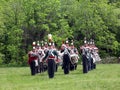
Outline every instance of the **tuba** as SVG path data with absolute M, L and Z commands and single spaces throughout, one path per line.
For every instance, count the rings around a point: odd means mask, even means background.
M 52 39 L 52 34 L 48 34 L 48 41 L 50 42 L 54 41 Z

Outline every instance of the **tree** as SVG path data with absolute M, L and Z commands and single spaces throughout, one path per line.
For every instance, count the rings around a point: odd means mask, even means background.
M 21 3 L 18 1 L 14 2 L 14 0 L 7 0 L 9 1 L 5 1 L 1 4 L 3 4 L 2 9 L 3 9 L 2 12 L 3 23 L 4 29 L 3 27 L 4 33 L 2 36 L 2 40 L 1 43 L 2 41 L 4 45 L 2 49 L 1 50 L 2 54 L 6 55 L 5 56 L 3 63 L 9 63 L 13 61 L 17 63 L 18 63 L 18 62 L 20 59 L 19 55 L 20 53 L 20 49 L 22 37 L 22 33 L 23 33 L 21 29 L 20 28 L 22 20 L 21 14 L 22 16 L 21 9 Z M 7 6 L 9 7 L 4 7 Z

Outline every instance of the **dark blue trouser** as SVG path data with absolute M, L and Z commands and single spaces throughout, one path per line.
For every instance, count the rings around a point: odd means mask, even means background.
M 70 57 L 68 55 L 64 55 L 63 58 L 63 64 L 64 74 L 69 74 L 70 64 Z
M 72 64 L 70 61 L 70 70 L 73 71 L 71 70 L 76 70 L 77 68 L 77 63 Z
M 49 78 L 53 78 L 54 77 L 55 67 L 55 63 L 54 59 L 48 59 L 48 72 Z
M 43 66 L 43 62 L 40 62 L 39 65 L 39 71 L 41 74 L 44 70 Z
M 91 59 L 88 59 L 88 71 L 92 70 L 91 69 Z
M 91 59 L 91 70 L 95 69 L 93 67 L 93 59 Z
M 31 75 L 35 75 L 36 73 L 35 61 L 33 61 L 30 63 Z
M 83 73 L 88 73 L 88 60 L 86 56 L 84 55 L 82 55 L 82 61 L 83 69 Z
M 55 72 L 59 71 L 58 70 L 58 64 L 55 64 Z
M 93 63 L 93 69 L 96 69 L 96 65 L 97 64 Z

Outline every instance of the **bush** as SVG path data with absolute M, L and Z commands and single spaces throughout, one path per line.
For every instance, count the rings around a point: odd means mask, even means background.
M 98 63 L 109 64 L 118 63 L 118 58 L 117 57 L 113 57 L 109 56 L 109 57 L 104 58 Z
M 1 54 L 0 52 L 0 66 L 3 62 L 4 54 Z
M 23 56 L 22 65 L 23 66 L 28 66 L 28 54 L 27 54 Z

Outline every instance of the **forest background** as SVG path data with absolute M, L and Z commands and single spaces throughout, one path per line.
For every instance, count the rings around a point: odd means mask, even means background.
M 28 55 L 27 57 L 28 51 L 32 49 L 32 43 L 33 41 L 37 41 L 41 42 L 42 40 L 45 41 L 47 40 L 47 36 L 50 32 L 53 36 L 53 39 L 56 44 L 57 48 L 61 45 L 63 40 L 66 40 L 67 37 L 70 42 L 73 38 L 75 46 L 79 49 L 80 46 L 83 45 L 83 41 L 86 36 L 87 40 L 94 39 L 95 43 L 95 44 L 99 49 L 99 53 L 101 58 L 105 58 L 110 56 L 113 57 L 119 57 L 120 55 L 120 0 L 0 0 L 0 65 L 12 65 L 21 66 L 25 66 L 27 65 Z

